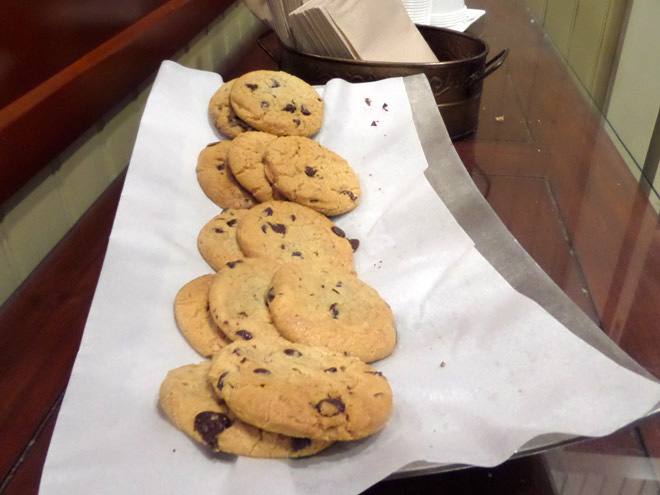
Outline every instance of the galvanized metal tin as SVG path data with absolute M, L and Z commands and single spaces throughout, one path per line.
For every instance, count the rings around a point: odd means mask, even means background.
M 288 46 L 282 45 L 281 57 L 277 60 L 281 70 L 291 73 L 312 84 L 324 84 L 332 78 L 340 78 L 352 82 L 361 82 L 424 73 L 428 78 L 437 104 L 450 136 L 454 140 L 467 136 L 475 132 L 477 128 L 481 97 L 484 79 L 502 65 L 508 54 L 508 49 L 503 50 L 489 61 L 486 60 L 489 50 L 488 45 L 480 39 L 471 35 L 442 28 L 418 25 L 419 30 L 439 60 L 437 63 L 390 63 L 347 60 L 304 53 Z

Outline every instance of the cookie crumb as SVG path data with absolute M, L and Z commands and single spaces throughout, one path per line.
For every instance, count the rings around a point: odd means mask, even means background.
M 373 127 L 377 126 L 377 121 L 372 121 L 371 126 L 375 126 Z
M 371 106 L 371 99 L 369 98 L 365 98 L 365 103 L 369 106 Z
M 440 364 L 440 367 L 444 368 L 446 365 L 446 364 L 443 360 Z
M 386 103 L 384 103 L 382 107 L 382 108 L 384 111 L 388 111 L 388 104 Z

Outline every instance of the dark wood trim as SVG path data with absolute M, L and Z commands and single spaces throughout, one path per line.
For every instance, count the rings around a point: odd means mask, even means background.
M 6 200 L 86 130 L 156 71 L 162 60 L 171 56 L 232 4 L 235 0 L 170 0 L 32 90 L 0 110 L 0 204 Z

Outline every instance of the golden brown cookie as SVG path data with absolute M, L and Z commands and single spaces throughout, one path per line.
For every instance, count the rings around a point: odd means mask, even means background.
M 354 275 L 336 267 L 307 262 L 285 264 L 275 272 L 268 295 L 269 309 L 276 327 L 285 339 L 306 345 L 327 347 L 332 350 L 356 356 L 366 362 L 372 362 L 390 356 L 396 344 L 396 333 L 393 314 L 389 306 L 374 289 Z
M 266 177 L 273 186 L 288 199 L 330 216 L 337 215 L 353 210 L 358 204 L 361 192 L 359 180 L 347 161 L 337 154 L 313 140 L 305 137 L 290 136 L 278 138 L 269 145 L 264 159 Z
M 211 362 L 207 361 L 198 364 L 187 365 L 173 370 L 168 373 L 160 388 L 159 405 L 171 423 L 195 441 L 206 445 L 214 451 L 218 451 L 252 457 L 267 458 L 286 458 L 308 456 L 316 453 L 330 445 L 332 442 L 289 437 L 261 430 L 238 419 L 215 394 L 208 381 Z
M 378 371 L 358 359 L 324 349 L 279 341 L 236 341 L 219 352 L 213 360 L 209 378 L 217 394 L 238 417 L 247 422 L 268 430 L 291 436 L 327 440 L 352 440 L 366 437 L 384 427 L 392 411 L 392 393 L 387 379 Z
M 183 286 L 178 292 L 175 298 L 174 305 L 175 320 L 182 334 L 191 347 L 203 357 L 210 357 L 217 351 L 231 342 L 216 325 L 209 311 L 209 290 L 214 274 L 208 274 L 196 278 Z
M 235 80 L 230 92 L 230 102 L 237 115 L 255 129 L 277 135 L 287 135 L 310 136 L 316 134 L 322 126 L 324 109 L 323 101 L 317 91 L 311 86 L 302 80 L 288 73 L 275 71 L 261 70 L 247 73 Z
M 267 148 L 277 137 L 271 134 L 256 131 L 243 133 L 233 140 L 233 144 L 228 156 L 230 168 L 236 180 L 260 202 L 284 198 L 275 191 L 266 177 L 263 159 Z
M 267 258 L 245 258 L 229 262 L 218 270 L 209 290 L 209 301 L 211 314 L 217 325 L 230 340 L 273 339 L 281 339 L 280 335 L 273 323 L 271 315 L 266 304 L 266 294 L 275 271 L 280 264 Z
M 266 257 L 285 263 L 302 260 L 330 263 L 349 271 L 353 271 L 353 246 L 357 246 L 357 240 L 347 240 L 344 232 L 325 216 L 305 206 L 290 202 L 270 201 L 258 205 L 250 209 L 238 223 L 237 237 L 240 248 L 249 257 Z
M 210 144 L 200 152 L 196 169 L 198 181 L 205 194 L 216 204 L 222 208 L 249 208 L 258 202 L 237 182 L 227 164 L 229 150 L 232 145 L 232 141 L 222 141 Z
M 234 138 L 244 132 L 254 130 L 251 126 L 238 117 L 230 104 L 229 95 L 234 81 L 230 80 L 221 86 L 212 97 L 209 103 L 209 116 L 216 129 L 222 134 L 230 138 Z
M 230 261 L 234 261 L 243 258 L 243 254 L 238 245 L 236 234 L 238 221 L 247 210 L 243 209 L 234 209 L 228 208 L 205 224 L 198 234 L 197 242 L 198 250 L 202 256 L 212 268 L 216 271 Z

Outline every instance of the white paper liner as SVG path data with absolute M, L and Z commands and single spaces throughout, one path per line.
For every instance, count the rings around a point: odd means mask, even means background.
M 338 444 L 314 458 L 282 462 L 210 454 L 168 423 L 157 409 L 157 391 L 168 370 L 201 360 L 177 331 L 172 312 L 173 297 L 184 283 L 210 270 L 197 251 L 196 238 L 200 229 L 219 209 L 204 196 L 195 179 L 197 153 L 208 143 L 219 140 L 207 119 L 207 103 L 222 81 L 217 74 L 187 69 L 172 62 L 163 62 L 143 116 L 102 271 L 74 369 L 58 419 L 41 484 L 40 494 L 227 493 L 312 494 L 358 493 L 413 460 L 493 466 L 505 460 L 526 441 L 542 433 L 561 432 L 582 435 L 606 435 L 647 413 L 660 399 L 660 386 L 616 364 L 575 336 L 536 303 L 517 292 L 487 263 L 424 177 L 427 162 L 413 123 L 411 108 L 402 78 L 354 85 L 335 79 L 325 87 L 326 116 L 317 140 L 347 158 L 360 177 L 364 195 L 358 208 L 336 220 L 348 235 L 362 241 L 355 258 L 359 277 L 374 286 L 394 309 L 400 339 L 392 357 L 375 364 L 389 378 L 395 397 L 395 411 L 385 430 L 367 440 Z

